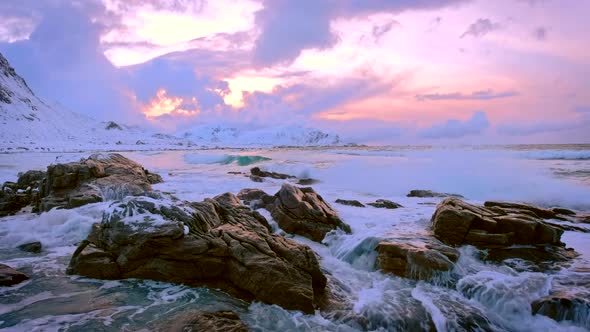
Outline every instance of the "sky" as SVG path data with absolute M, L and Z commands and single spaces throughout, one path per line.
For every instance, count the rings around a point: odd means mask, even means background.
M 37 94 L 70 109 L 101 120 L 113 120 L 173 133 L 205 126 L 223 126 L 250 129 L 296 126 L 311 127 L 338 134 L 347 141 L 359 143 L 397 144 L 590 143 L 590 22 L 590 0 L 172 0 L 1 0 L 0 5 L 0 50 Z

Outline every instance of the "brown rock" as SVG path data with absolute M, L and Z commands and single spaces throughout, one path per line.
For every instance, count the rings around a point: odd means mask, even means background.
M 335 202 L 339 204 L 350 206 L 359 207 L 364 207 L 366 206 L 357 200 L 349 200 L 337 199 Z
M 29 277 L 23 273 L 20 272 L 14 269 L 9 266 L 2 264 L 0 264 L 0 286 L 10 286 L 18 284 L 24 281 L 29 279 Z
M 296 187 L 285 183 L 275 195 L 275 200 L 267 208 L 280 227 L 288 233 L 301 235 L 318 242 L 322 240 L 327 233 L 335 229 L 339 228 L 348 233 L 351 232 L 350 226 L 344 223 L 338 216 L 335 210 L 319 195 L 310 187 L 304 188 Z
M 395 209 L 404 207 L 400 204 L 396 203 L 389 200 L 381 199 L 377 199 L 375 202 L 371 203 L 367 203 L 367 204 L 376 208 Z
M 560 237 L 564 231 L 546 223 L 542 219 L 533 217 L 529 213 L 517 214 L 512 211 L 508 212 L 499 211 L 495 209 L 472 205 L 456 198 L 447 198 L 439 204 L 432 218 L 434 232 L 436 237 L 445 243 L 451 245 L 471 244 L 480 247 L 488 247 L 509 246 L 514 244 L 525 245 L 550 245 L 561 246 Z M 513 209 L 516 205 L 504 204 L 506 208 Z
M 141 195 L 151 190 L 151 184 L 161 182 L 161 177 L 144 169 L 138 164 L 118 154 L 94 154 L 87 159 L 77 162 L 49 166 L 47 170 L 47 176 L 44 184 L 41 189 L 39 211 L 47 211 L 54 207 L 63 208 L 75 208 L 86 204 L 98 202 L 108 199 L 115 199 L 130 195 Z
M 387 273 L 392 273 L 401 277 L 423 280 L 428 280 L 434 276 L 437 272 L 447 272 L 452 270 L 459 256 L 459 252 L 453 248 L 444 245 L 435 241 L 423 243 L 414 243 L 396 242 L 389 240 L 378 243 L 377 250 L 379 254 L 377 260 L 377 264 L 380 270 Z
M 559 292 L 534 301 L 531 305 L 532 313 L 546 316 L 558 321 L 569 321 L 579 326 L 590 329 L 590 301 L 587 293 L 585 294 L 573 294 L 566 292 Z
M 73 256 L 67 272 L 95 278 L 110 279 L 135 278 L 158 280 L 195 286 L 205 286 L 218 288 L 247 301 L 255 300 L 267 303 L 280 305 L 286 309 L 312 313 L 326 298 L 326 278 L 320 269 L 315 253 L 308 247 L 272 233 L 269 224 L 263 216 L 240 204 L 238 198 L 229 193 L 197 203 L 185 203 L 180 206 L 160 206 L 131 197 L 117 206 L 104 217 L 102 223 L 94 225 L 86 241 L 82 243 Z M 154 214 L 159 215 L 169 222 L 149 223 Z M 132 217 L 143 222 L 127 220 Z
M 250 170 L 252 176 L 258 177 L 261 178 L 268 177 L 276 179 L 284 179 L 297 178 L 294 176 L 280 173 L 264 171 L 259 168 L 260 167 L 255 167 Z
M 176 332 L 184 332 L 188 331 L 199 332 L 248 332 L 249 330 L 245 324 L 240 319 L 238 315 L 230 311 L 222 311 L 211 313 L 198 310 L 182 310 L 171 318 L 166 320 L 154 328 L 155 331 Z
M 242 189 L 236 196 L 243 201 L 247 205 L 255 209 L 263 208 L 270 204 L 275 200 L 274 196 L 269 195 L 265 192 L 259 189 Z

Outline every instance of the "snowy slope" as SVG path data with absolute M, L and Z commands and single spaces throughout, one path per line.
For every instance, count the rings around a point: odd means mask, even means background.
M 210 127 L 205 126 L 196 128 L 181 135 L 181 137 L 185 138 L 203 145 L 214 146 L 248 147 L 261 146 L 322 146 L 341 145 L 342 141 L 338 135 L 323 132 L 317 129 L 294 126 L 277 127 L 251 130 L 245 130 L 229 127 L 216 126 Z
M 300 146 L 335 145 L 340 144 L 340 138 L 336 135 L 324 133 L 318 130 L 300 127 L 288 127 L 249 131 L 223 127 L 201 127 L 177 136 L 157 133 L 138 127 L 131 127 L 111 122 L 101 122 L 69 110 L 58 104 L 49 103 L 40 98 L 29 88 L 24 79 L 19 76 L 4 57 L 0 53 L 0 152 L 33 151 L 75 151 L 98 150 L 142 150 L 177 149 L 215 147 Z

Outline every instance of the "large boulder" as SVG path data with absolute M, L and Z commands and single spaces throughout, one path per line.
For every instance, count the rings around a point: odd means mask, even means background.
M 318 194 L 310 187 L 297 187 L 285 183 L 275 195 L 275 199 L 273 203 L 267 206 L 273 218 L 284 231 L 288 233 L 301 235 L 318 242 L 323 240 L 326 234 L 331 231 L 339 228 L 348 233 L 351 232 L 350 226 L 343 222 L 339 217 L 334 209 Z
M 241 204 L 237 197 L 229 193 L 201 202 L 171 206 L 144 198 L 128 198 L 112 205 L 112 210 L 105 214 L 102 222 L 94 225 L 87 239 L 78 247 L 71 260 L 67 273 L 105 279 L 138 278 L 218 288 L 247 301 L 255 300 L 281 306 L 287 309 L 311 313 L 323 303 L 327 303 L 326 277 L 322 273 L 315 253 L 308 247 L 272 233 L 267 220 L 257 212 Z
M 18 284 L 24 281 L 29 279 L 29 277 L 23 273 L 18 271 L 14 269 L 9 266 L 2 264 L 0 264 L 0 286 L 10 286 Z
M 506 211 L 478 206 L 467 203 L 457 198 L 452 197 L 444 200 L 439 204 L 432 218 L 434 233 L 437 238 L 449 245 L 457 245 L 468 244 L 483 248 L 490 248 L 507 247 L 513 245 L 529 245 L 542 246 L 549 245 L 562 246 L 560 239 L 563 230 L 546 223 L 541 218 L 525 213 L 518 213 L 514 211 Z
M 147 171 L 139 164 L 118 154 L 93 154 L 89 158 L 76 162 L 48 166 L 46 180 L 41 188 L 39 210 L 47 211 L 54 207 L 65 208 L 72 208 L 109 199 L 119 199 L 128 195 L 140 195 L 152 190 L 151 184 L 161 182 L 161 177 Z
M 400 242 L 392 240 L 386 240 L 379 243 L 376 250 L 378 251 L 377 265 L 380 270 L 387 273 L 391 273 L 401 277 L 423 280 L 430 280 L 446 272 L 450 272 L 454 267 L 455 263 L 459 257 L 459 252 L 455 249 L 445 245 L 435 240 L 420 242 Z

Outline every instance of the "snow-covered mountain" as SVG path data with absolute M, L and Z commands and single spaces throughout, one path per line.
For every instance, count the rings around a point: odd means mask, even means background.
M 324 132 L 316 129 L 299 126 L 290 126 L 245 130 L 231 127 L 215 126 L 202 126 L 184 133 L 181 137 L 209 146 L 227 146 L 242 147 L 265 146 L 320 146 L 341 145 L 342 141 L 338 135 Z
M 144 128 L 127 126 L 113 122 L 102 122 L 69 110 L 59 104 L 47 102 L 35 95 L 23 78 L 19 76 L 0 52 L 0 152 L 33 151 L 61 151 L 112 150 L 142 150 L 175 149 L 214 147 L 247 147 L 340 145 L 341 141 L 338 135 L 330 134 L 314 129 L 299 127 L 288 127 L 254 130 L 244 130 L 219 126 L 215 127 L 201 127 L 177 136 L 152 132 Z

